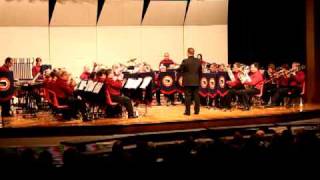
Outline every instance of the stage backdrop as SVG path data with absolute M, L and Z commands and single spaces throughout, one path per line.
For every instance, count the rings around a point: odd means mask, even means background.
M 227 63 L 228 56 L 227 23 L 228 0 L 159 1 L 125 0 L 107 0 L 103 1 L 93 0 L 61 0 L 55 1 L 41 0 L 0 0 L 0 57 L 3 61 L 6 56 L 17 57 L 41 57 L 46 64 L 51 64 L 55 67 L 66 67 L 74 76 L 79 76 L 84 65 L 91 66 L 95 62 L 109 66 L 115 63 L 126 63 L 129 59 L 136 58 L 138 62 L 146 62 L 156 68 L 163 57 L 163 52 L 169 52 L 171 57 L 175 62 L 180 63 L 182 59 L 186 57 L 186 49 L 193 46 L 197 53 L 202 53 L 204 59 L 210 62 Z

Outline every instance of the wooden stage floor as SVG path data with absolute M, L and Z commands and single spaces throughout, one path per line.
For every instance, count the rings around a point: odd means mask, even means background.
M 82 122 L 81 120 L 61 121 L 58 120 L 48 112 L 39 112 L 36 118 L 24 118 L 20 115 L 10 118 L 3 119 L 4 121 L 4 127 L 0 128 L 0 132 L 6 130 L 19 130 L 31 132 L 31 129 L 41 131 L 41 133 L 52 135 L 61 135 L 67 133 L 75 133 L 80 132 L 80 128 L 83 134 L 117 134 L 143 132 L 170 130 L 176 130 L 198 128 L 205 128 L 227 126 L 252 125 L 257 124 L 287 122 L 287 121 L 320 117 L 320 104 L 306 104 L 302 107 L 299 106 L 291 108 L 282 107 L 270 108 L 254 108 L 249 111 L 244 111 L 236 109 L 229 111 L 225 111 L 214 109 L 201 108 L 200 115 L 195 115 L 187 116 L 183 115 L 184 110 L 184 106 L 180 105 L 172 106 L 155 106 L 149 107 L 147 115 L 136 119 L 120 118 L 110 118 L 94 120 L 90 122 Z M 144 112 L 144 107 L 138 108 L 139 113 Z M 55 128 L 55 132 L 51 130 Z

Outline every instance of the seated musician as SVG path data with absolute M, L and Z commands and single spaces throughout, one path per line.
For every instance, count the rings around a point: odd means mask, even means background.
M 124 106 L 125 106 L 126 109 L 128 113 L 128 118 L 137 118 L 137 117 L 134 113 L 133 106 L 131 102 L 130 98 L 126 97 L 127 96 L 122 96 L 120 91 L 123 86 L 124 82 L 123 80 L 123 76 L 114 76 L 114 72 L 110 69 L 107 69 L 106 72 L 107 77 L 105 83 L 106 81 L 106 91 L 109 91 L 106 93 L 109 93 L 111 98 L 111 101 L 114 102 L 118 103 Z
M 233 67 L 232 71 L 235 79 L 232 82 L 231 80 L 226 82 L 227 84 L 231 89 L 238 90 L 243 88 L 243 86 L 240 80 L 239 75 L 240 70 L 241 66 L 241 64 L 237 62 L 233 64 Z
M 262 99 L 264 104 L 268 104 L 269 101 L 271 97 L 272 97 L 276 90 L 277 86 L 275 80 L 274 74 L 276 70 L 274 64 L 269 64 L 266 72 L 265 70 L 263 75 L 265 80 L 265 81 Z
M 80 79 L 83 80 L 95 79 L 94 78 L 95 74 L 95 70 L 97 66 L 97 65 L 95 62 L 93 65 L 93 70 L 91 73 L 89 68 L 88 66 L 84 66 L 82 74 L 80 75 Z
M 36 58 L 36 63 L 32 68 L 32 76 L 35 77 L 38 73 L 42 73 L 40 72 L 41 70 L 42 59 L 39 57 Z
M 58 77 L 58 72 L 55 70 L 52 71 L 45 75 L 45 77 L 43 83 L 44 88 L 46 88 L 50 90 L 53 90 L 54 86 L 55 83 Z
M 225 65 L 223 64 L 219 64 L 218 67 L 218 71 L 221 72 L 225 72 Z
M 164 55 L 164 59 L 160 61 L 159 66 L 159 68 L 160 72 L 164 72 L 171 68 L 174 64 L 175 65 L 177 64 L 171 59 L 170 58 L 170 54 L 167 52 L 165 52 Z M 175 101 L 174 98 L 174 94 L 169 94 L 171 95 L 165 95 L 165 96 L 167 99 L 167 103 L 171 102 L 171 105 L 175 105 L 174 102 Z M 161 105 L 160 98 L 160 90 L 158 90 L 156 95 L 157 97 L 157 101 L 158 105 Z
M 2 117 L 8 117 L 13 116 L 10 113 L 11 102 L 12 96 L 10 95 L 6 97 L 1 98 L 3 97 L 0 98 L 0 105 L 2 108 Z M 9 72 L 11 67 L 12 67 L 13 63 L 13 59 L 11 57 L 7 57 L 5 60 L 5 62 L 3 66 L 0 66 L 0 72 Z
M 259 70 L 259 64 L 257 63 L 253 63 L 250 67 L 250 73 L 249 73 L 251 81 L 246 81 L 242 84 L 247 88 L 240 90 L 236 91 L 236 93 L 238 96 L 240 101 L 244 107 L 244 110 L 250 110 L 250 99 L 252 96 L 260 93 L 260 90 L 264 82 L 263 76 Z
M 74 90 L 75 84 L 70 81 L 70 74 L 69 74 L 64 70 L 60 70 L 58 77 L 56 81 L 53 86 L 53 91 L 55 92 L 58 99 L 59 104 L 63 104 L 68 105 L 71 109 L 71 117 L 76 118 L 79 111 L 81 112 L 83 122 L 84 121 L 88 121 L 90 120 L 88 116 L 86 105 L 83 101 L 74 97 Z
M 164 59 L 160 61 L 159 66 L 159 70 L 161 65 L 162 65 L 166 67 L 167 69 L 171 66 L 169 65 L 174 65 L 175 63 L 171 58 L 170 60 L 170 56 L 168 52 L 164 53 Z
M 303 86 L 305 82 L 305 74 L 300 68 L 300 63 L 296 62 L 294 62 L 293 61 L 291 70 L 287 71 L 281 79 L 284 82 L 279 82 L 279 87 L 272 98 L 272 106 L 279 106 L 281 101 L 282 102 L 284 97 L 290 97 L 288 104 L 290 107 L 292 98 L 298 97 L 303 90 Z
M 216 63 L 212 63 L 210 66 L 210 67 L 209 71 L 210 69 L 210 73 L 217 73 L 218 71 L 218 65 Z

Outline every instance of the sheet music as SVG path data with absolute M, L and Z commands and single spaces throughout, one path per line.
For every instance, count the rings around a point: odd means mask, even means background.
M 133 78 L 129 78 L 127 81 L 127 82 L 124 88 L 129 89 L 137 89 L 141 83 L 143 79 L 141 78 L 135 79 Z
M 91 80 L 89 80 L 85 89 L 86 92 L 92 92 L 97 82 L 95 82 Z
M 150 83 L 152 81 L 152 77 L 148 76 L 144 78 L 142 84 L 140 86 L 141 89 L 146 89 L 146 88 Z
M 104 84 L 105 83 L 98 82 L 94 88 L 93 91 L 93 93 L 98 94 L 103 86 Z
M 83 91 L 86 87 L 87 83 L 88 82 L 83 80 L 81 81 L 80 82 L 78 87 L 78 91 L 79 90 Z

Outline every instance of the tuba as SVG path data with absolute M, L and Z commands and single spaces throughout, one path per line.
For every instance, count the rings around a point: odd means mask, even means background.
M 242 84 L 244 84 L 246 82 L 251 82 L 251 79 L 249 75 L 250 69 L 250 67 L 245 65 L 242 65 L 240 69 L 239 76 L 239 78 Z

